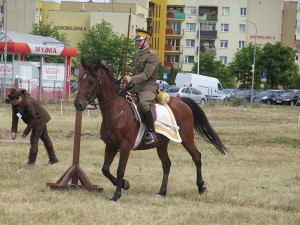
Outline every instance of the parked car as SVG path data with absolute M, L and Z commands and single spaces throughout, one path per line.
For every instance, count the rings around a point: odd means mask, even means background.
M 265 104 L 275 104 L 274 100 L 275 100 L 276 97 L 284 93 L 286 91 L 282 90 L 273 89 L 270 89 L 263 91 L 257 95 L 254 96 L 254 102 Z
M 186 87 L 179 87 L 173 86 L 175 87 L 169 87 L 166 91 L 170 96 L 177 97 L 187 97 L 192 99 L 197 103 L 203 105 L 206 103 L 207 99 L 205 95 L 201 93 L 202 92 L 194 88 Z
M 70 90 L 72 94 L 73 93 L 77 91 L 77 81 L 72 81 L 70 86 Z
M 230 96 L 230 101 L 234 100 L 235 99 L 244 99 L 249 102 L 251 101 L 251 90 L 241 90 L 237 92 Z M 253 97 L 261 92 L 260 90 L 254 89 L 253 92 Z
M 214 100 L 218 100 L 225 101 L 229 100 L 232 95 L 238 91 L 240 90 L 237 89 L 224 89 L 219 92 L 219 96 L 215 98 L 212 99 Z
M 288 105 L 295 106 L 300 100 L 300 91 L 286 91 L 286 92 L 275 98 L 275 104 L 280 105 Z
M 162 91 L 166 91 L 164 90 L 168 89 L 169 85 L 166 81 L 162 80 L 156 80 L 156 84 L 158 88 Z

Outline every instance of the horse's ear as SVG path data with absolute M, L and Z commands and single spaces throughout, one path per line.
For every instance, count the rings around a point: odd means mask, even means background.
M 101 61 L 99 59 L 97 60 L 93 63 L 94 70 L 97 71 L 100 69 L 101 65 Z
M 83 68 L 87 68 L 87 64 L 83 58 L 81 59 L 81 63 L 83 67 Z

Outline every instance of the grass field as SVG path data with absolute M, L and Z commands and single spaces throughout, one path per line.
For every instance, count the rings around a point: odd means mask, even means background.
M 18 140 L 12 141 L 10 137 L 11 115 L 10 105 L 0 103 L 0 160 L 0 224 L 54 224 L 169 224 L 173 225 L 210 224 L 217 225 L 226 224 L 230 225 L 245 224 L 300 225 L 300 126 L 299 121 L 300 107 L 265 107 L 249 108 L 226 107 L 222 105 L 205 106 L 204 110 L 210 122 L 231 153 L 224 156 L 219 154 L 212 145 L 208 144 L 201 137 L 196 137 L 197 147 L 202 152 L 203 176 L 208 191 L 200 196 L 197 191 L 194 165 L 189 155 L 180 144 L 173 143 L 169 144 L 169 152 L 172 163 L 167 196 L 162 199 L 154 195 L 159 189 L 162 177 L 162 167 L 154 149 L 147 151 L 132 151 L 129 160 L 125 176 L 132 186 L 128 191 L 123 191 L 120 201 L 112 203 L 107 200 L 113 195 L 115 188 L 101 173 L 104 149 L 104 144 L 99 138 L 101 115 L 99 110 L 83 112 L 80 165 L 93 184 L 100 186 L 105 190 L 100 194 L 81 190 L 68 190 L 58 191 L 47 188 L 46 183 L 56 182 L 72 164 L 75 121 L 75 110 L 72 104 L 63 105 L 62 112 L 60 105 L 45 105 L 53 118 L 47 126 L 60 162 L 52 166 L 44 166 L 48 159 L 41 142 L 36 165 L 32 167 L 26 165 L 29 146 L 29 136 L 25 139 L 21 138 L 21 133 L 25 127 L 22 121 L 19 125 Z M 118 160 L 118 156 L 112 166 L 112 171 L 115 175 Z

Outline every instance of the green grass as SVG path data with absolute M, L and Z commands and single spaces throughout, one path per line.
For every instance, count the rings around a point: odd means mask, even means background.
M 104 144 L 99 138 L 100 122 L 102 118 L 99 110 L 83 112 L 83 117 L 80 156 L 80 165 L 93 184 L 100 186 L 105 190 L 101 193 L 95 193 L 82 190 L 69 190 L 55 191 L 46 187 L 46 183 L 56 182 L 72 164 L 75 121 L 75 112 L 73 104 L 63 104 L 61 117 L 60 105 L 46 104 L 52 118 L 47 126 L 60 162 L 52 166 L 44 166 L 48 159 L 41 142 L 36 164 L 33 168 L 26 165 L 29 146 L 29 136 L 25 140 L 19 136 L 26 125 L 19 123 L 19 133 L 16 141 L 10 140 L 11 110 L 9 105 L 1 104 L 0 111 L 0 159 L 0 224 L 151 224 L 210 224 L 214 225 L 219 224 L 237 225 L 244 224 L 300 225 L 300 127 L 298 123 L 300 108 L 272 106 L 248 108 L 226 107 L 220 104 L 204 108 L 206 115 L 230 153 L 224 156 L 220 155 L 213 146 L 207 143 L 201 137 L 196 137 L 197 148 L 202 152 L 202 173 L 208 190 L 203 196 L 197 193 L 195 168 L 190 156 L 180 144 L 170 143 L 169 152 L 172 163 L 167 196 L 163 198 L 155 197 L 154 193 L 158 191 L 161 183 L 162 175 L 161 163 L 154 149 L 147 151 L 132 151 L 128 163 L 125 176 L 132 186 L 128 191 L 123 191 L 120 201 L 112 203 L 107 200 L 113 195 L 115 188 L 101 173 L 104 150 Z M 119 156 L 118 154 L 111 168 L 115 175 Z

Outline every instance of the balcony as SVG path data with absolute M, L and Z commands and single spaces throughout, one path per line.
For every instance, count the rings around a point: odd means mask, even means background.
M 181 21 L 185 20 L 185 13 L 177 12 L 168 12 L 166 16 L 167 20 L 177 20 Z
M 214 47 L 205 47 L 201 46 L 200 48 L 200 52 L 202 53 L 206 53 L 215 55 L 216 53 L 216 48 Z M 198 52 L 198 48 L 197 46 L 196 53 Z
M 172 67 L 176 69 L 181 69 L 181 62 L 174 62 L 168 61 L 164 61 L 164 67 L 167 68 L 171 68 Z
M 182 48 L 184 47 L 180 46 L 176 46 L 168 45 L 166 43 L 165 48 L 165 52 L 170 53 L 180 53 L 178 54 L 182 53 Z
M 198 20 L 201 21 L 217 21 L 217 16 L 213 16 L 205 14 L 203 15 L 198 16 Z
M 201 21 L 217 21 L 218 15 L 218 7 L 212 6 L 200 6 L 199 9 L 199 15 L 198 20 Z
M 201 39 L 204 38 L 216 39 L 217 37 L 217 31 L 215 30 L 209 31 L 205 30 L 201 30 L 200 33 L 200 37 Z M 198 38 L 198 35 L 197 36 Z
M 167 36 L 171 37 L 170 36 L 174 37 L 178 36 L 179 37 L 183 37 L 184 33 L 184 30 L 180 30 L 168 28 L 166 30 L 166 36 Z

